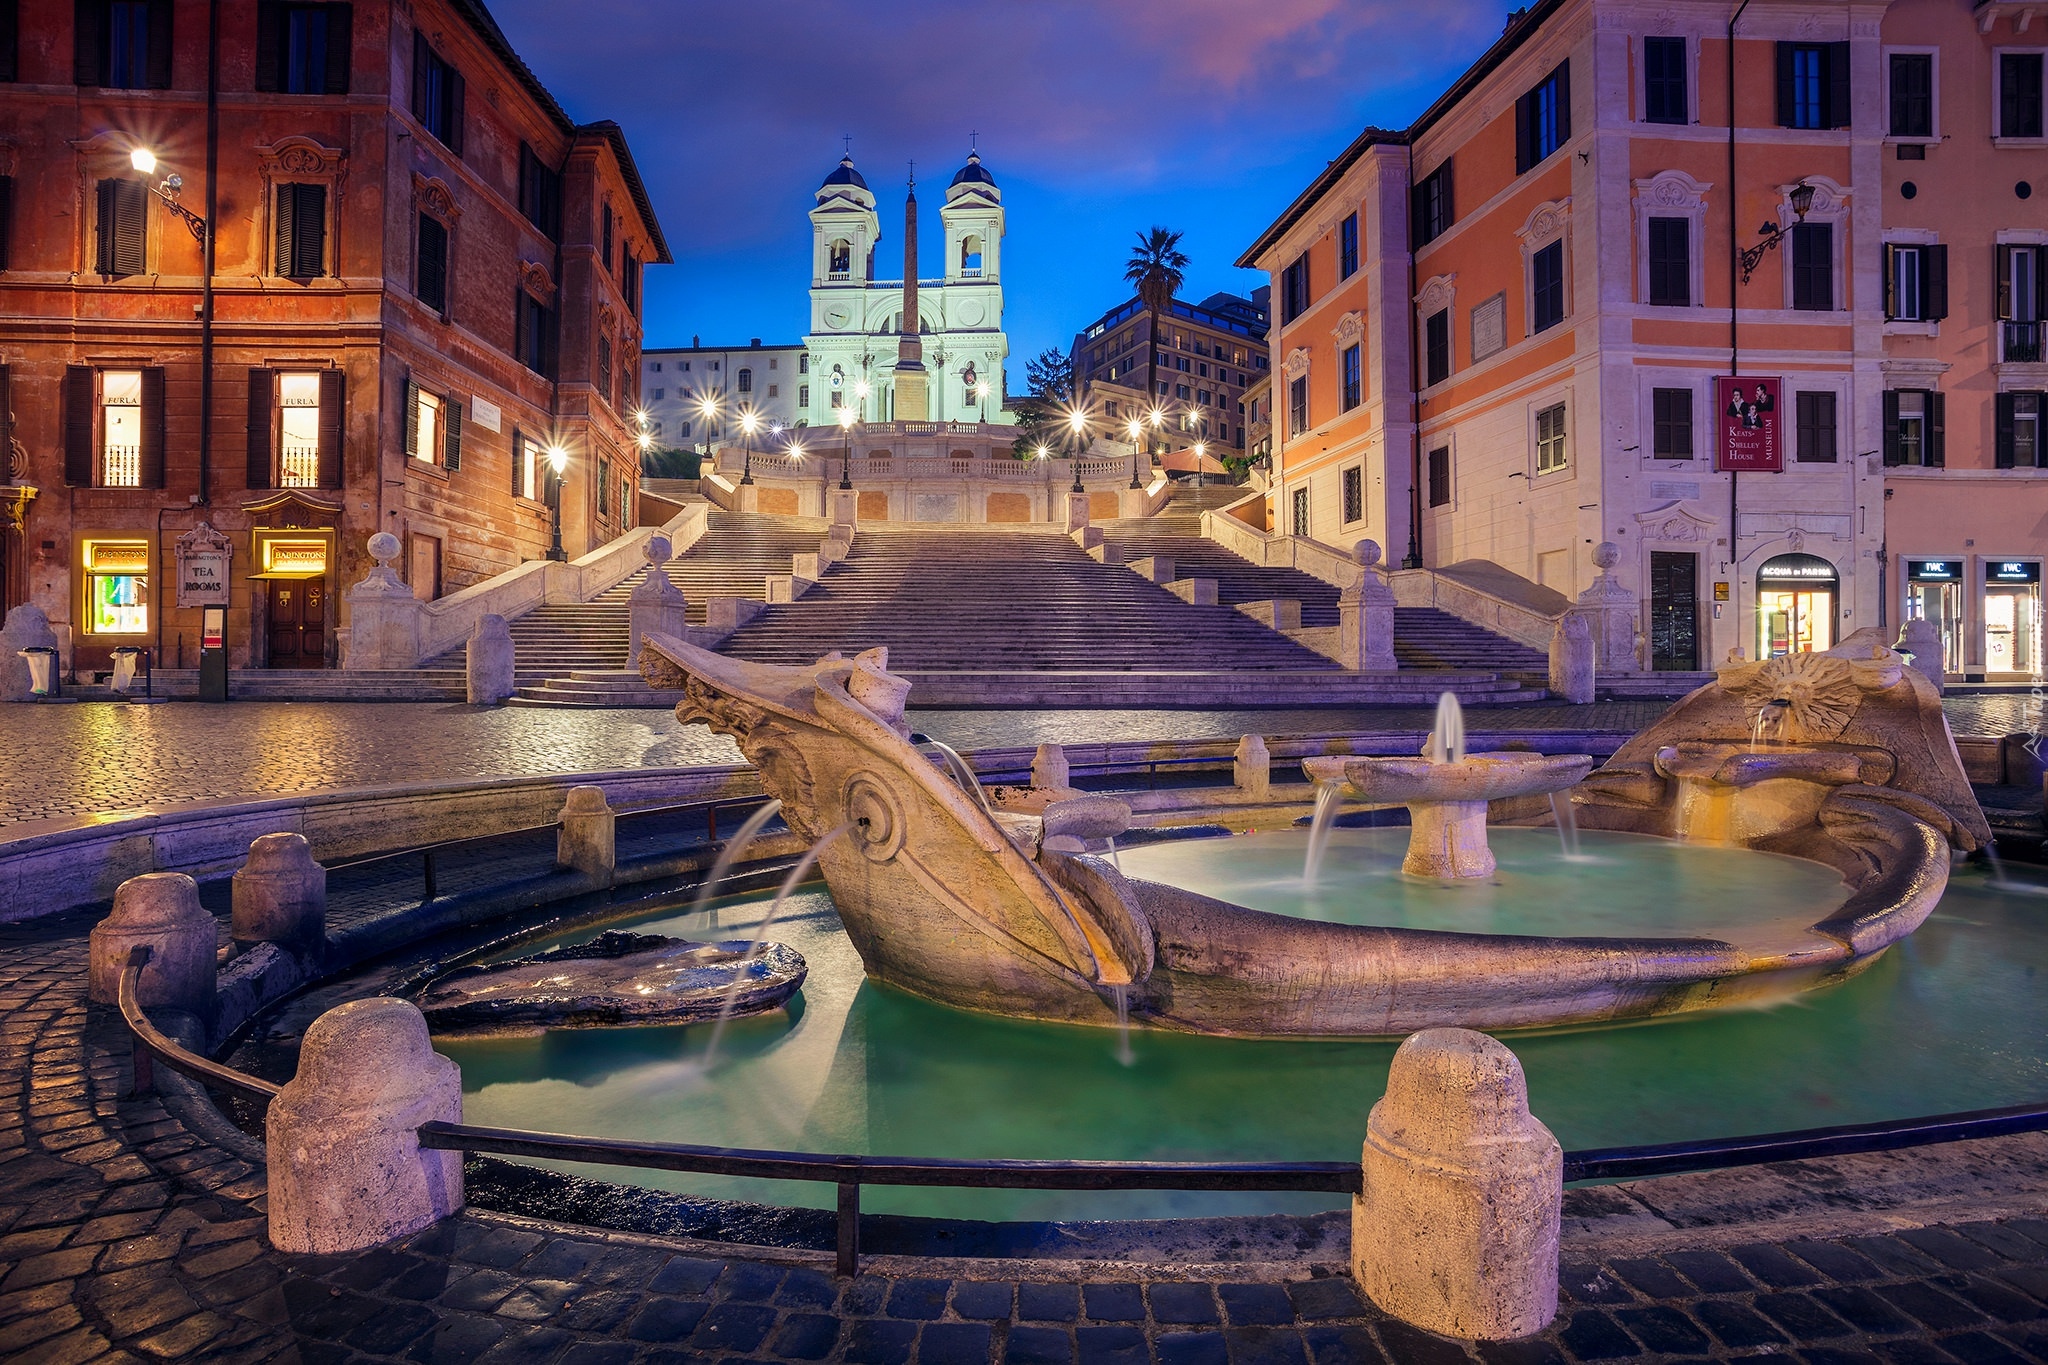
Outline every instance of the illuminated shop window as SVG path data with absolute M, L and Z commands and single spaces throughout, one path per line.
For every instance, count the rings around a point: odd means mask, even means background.
M 115 541 L 95 540 L 86 542 L 84 556 L 86 575 L 86 631 L 94 635 L 122 635 L 145 634 L 149 629 L 149 553 L 147 541 Z

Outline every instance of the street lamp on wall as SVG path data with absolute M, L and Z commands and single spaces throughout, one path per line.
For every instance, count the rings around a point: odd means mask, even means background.
M 1767 221 L 1759 229 L 1760 241 L 1740 253 L 1741 281 L 1746 285 L 1768 251 L 1779 246 L 1786 234 L 1776 223 Z M 1811 208 L 1816 188 L 1802 180 L 1789 191 L 1788 200 L 1795 216 L 1795 222 L 1801 222 Z
M 204 218 L 183 206 L 179 201 L 183 186 L 182 177 L 173 172 L 149 187 L 169 210 L 185 224 L 197 241 L 206 243 L 209 228 Z M 134 169 L 145 177 L 153 176 L 159 163 L 153 152 L 146 147 L 136 147 L 131 151 L 130 160 Z
M 562 493 L 568 454 L 563 446 L 558 443 L 548 447 L 545 453 L 552 476 L 550 483 L 552 519 L 552 540 L 546 558 L 555 562 L 566 562 L 567 556 L 562 541 Z

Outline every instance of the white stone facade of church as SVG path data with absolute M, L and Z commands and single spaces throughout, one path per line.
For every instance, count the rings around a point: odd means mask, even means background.
M 815 193 L 811 295 L 807 423 L 813 428 L 837 426 L 841 406 L 854 408 L 864 424 L 897 421 L 894 380 L 903 315 L 904 280 L 873 277 L 880 231 L 874 196 L 848 156 Z M 945 268 L 942 277 L 917 281 L 923 361 L 928 377 L 928 421 L 1006 423 L 1003 377 L 1008 345 L 1003 328 L 1001 249 L 1005 220 L 999 188 L 974 154 L 950 183 L 940 212 Z

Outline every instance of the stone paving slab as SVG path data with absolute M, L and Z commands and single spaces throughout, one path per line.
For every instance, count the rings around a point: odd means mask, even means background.
M 639 767 L 743 762 L 732 742 L 659 710 L 590 711 L 474 708 L 455 704 L 246 702 L 229 705 L 0 704 L 0 824 L 98 814 L 135 808 L 422 781 L 544 775 Z M 1427 708 L 1330 708 L 1091 711 L 918 711 L 912 723 L 960 750 L 1021 745 L 1363 731 L 1421 732 L 1434 718 Z M 1513 733 L 1578 730 L 1633 734 L 1667 708 L 1663 700 L 1631 699 L 1577 706 L 1545 704 L 1473 709 L 1474 728 Z M 2024 694 L 1951 697 L 1944 705 L 1958 735 L 2020 733 L 2039 720 L 2038 707 Z
M 731 1249 L 591 1232 L 472 1211 L 387 1248 L 343 1257 L 285 1257 L 264 1242 L 262 1169 L 189 1133 L 162 1099 L 127 1097 L 127 1048 L 117 1017 L 83 1000 L 84 916 L 0 928 L 0 1241 L 0 1359 L 39 1365 L 108 1361 L 547 1362 L 557 1365 L 812 1361 L 865 1365 L 1332 1365 L 1389 1361 L 1531 1365 L 1575 1361 L 1780 1358 L 1816 1364 L 2048 1361 L 2048 1215 L 1721 1246 L 1662 1244 L 1656 1252 L 1566 1260 L 1559 1320 L 1530 1341 L 1472 1344 L 1431 1336 L 1386 1318 L 1332 1265 L 1245 1267 L 1199 1275 L 1132 1266 L 875 1259 L 857 1279 L 836 1279 L 819 1255 L 729 1255 Z

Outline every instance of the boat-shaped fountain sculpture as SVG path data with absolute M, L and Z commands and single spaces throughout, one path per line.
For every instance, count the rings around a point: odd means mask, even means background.
M 1028 1018 L 1260 1036 L 1384 1036 L 1444 1025 L 1499 1029 L 1643 1017 L 1783 994 L 1845 977 L 1924 920 L 1944 889 L 1952 849 L 1970 850 L 1989 838 L 1930 686 L 1889 650 L 1738 666 L 1680 703 L 1570 792 L 1582 823 L 1593 829 L 1697 839 L 1698 785 L 1739 814 L 1716 827 L 1724 841 L 1827 863 L 1847 882 L 1846 899 L 1819 912 L 1797 905 L 1772 932 L 1735 942 L 1717 936 L 1547 937 L 1334 923 L 1253 910 L 1182 887 L 1122 876 L 1107 858 L 1072 850 L 1102 834 L 1100 798 L 1052 797 L 1009 809 L 933 764 L 913 741 L 903 715 L 911 681 L 890 673 L 883 649 L 797 668 L 739 661 L 652 633 L 640 665 L 653 687 L 682 691 L 677 716 L 734 736 L 795 832 L 810 839 L 847 827 L 817 850 L 818 865 L 870 978 L 957 1007 Z M 1471 875 L 1492 860 L 1483 836 L 1485 800 L 1571 786 L 1590 760 L 1481 753 L 1450 764 L 1422 758 L 1327 770 L 1375 800 L 1461 806 L 1443 820 L 1418 812 L 1417 826 L 1461 830 L 1448 867 L 1411 848 L 1411 870 Z M 1791 716 L 1781 736 L 1747 752 L 1756 715 L 1780 699 Z

